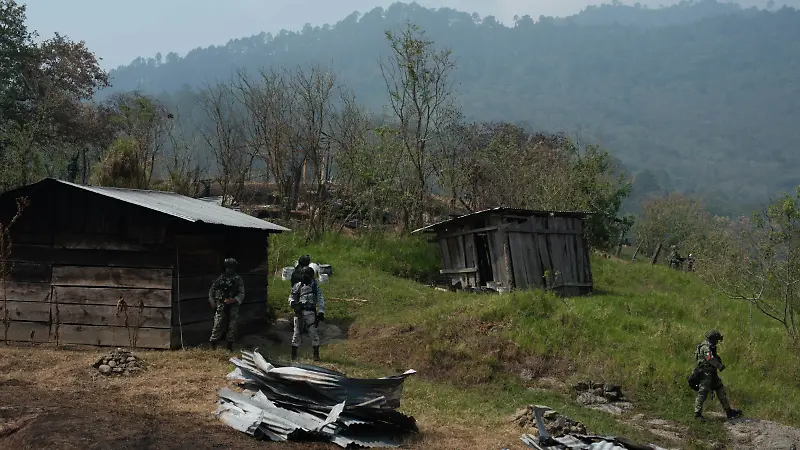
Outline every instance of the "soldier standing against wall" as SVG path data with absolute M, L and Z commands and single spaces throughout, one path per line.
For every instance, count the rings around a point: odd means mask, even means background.
M 298 347 L 301 343 L 301 334 L 308 333 L 312 341 L 315 362 L 319 360 L 319 349 L 320 341 L 318 331 L 318 323 L 324 320 L 325 303 L 323 295 L 314 278 L 315 272 L 311 267 L 306 266 L 300 269 L 301 281 L 293 286 L 289 298 L 289 304 L 295 312 L 292 342 L 292 360 L 296 360 Z
M 226 258 L 224 262 L 225 272 L 216 279 L 209 290 L 209 303 L 215 310 L 214 323 L 210 341 L 214 350 L 225 333 L 227 340 L 227 349 L 231 352 L 237 328 L 239 308 L 245 296 L 244 280 L 234 271 L 238 261 L 232 258 Z

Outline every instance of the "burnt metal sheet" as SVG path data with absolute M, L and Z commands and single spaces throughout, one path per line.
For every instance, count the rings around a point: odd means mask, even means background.
M 520 440 L 530 448 L 537 450 L 638 450 L 644 448 L 655 450 L 666 450 L 661 447 L 651 444 L 646 445 L 635 443 L 624 437 L 584 435 L 578 434 L 566 434 L 556 437 L 546 437 L 542 438 L 528 434 L 523 434 Z
M 247 390 L 242 394 L 223 387 L 218 393 L 219 403 L 216 413 L 219 420 L 237 430 L 260 439 L 278 441 L 312 439 L 324 439 L 343 447 L 354 445 L 365 447 L 395 447 L 400 445 L 394 438 L 419 431 L 414 418 L 398 412 L 404 379 L 416 372 L 411 369 L 403 374 L 372 379 L 349 378 L 342 373 L 311 365 L 290 365 L 269 361 L 256 351 L 242 351 L 242 357 L 229 359 L 236 368 L 226 376 Z
M 127 203 L 139 206 L 191 222 L 214 224 L 232 227 L 265 230 L 275 232 L 291 231 L 289 229 L 229 208 L 224 207 L 213 202 L 192 198 L 171 192 L 104 187 L 82 185 L 61 180 L 51 179 L 44 179 L 43 183 L 49 180 L 80 189 L 88 191 Z

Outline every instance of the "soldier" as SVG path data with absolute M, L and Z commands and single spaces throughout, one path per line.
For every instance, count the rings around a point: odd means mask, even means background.
M 686 260 L 687 264 L 687 271 L 692 272 L 696 271 L 695 270 L 695 260 L 694 255 L 690 253 L 687 258 Z
M 724 385 L 718 375 L 717 371 L 723 371 L 725 367 L 717 353 L 717 343 L 723 341 L 723 336 L 718 330 L 711 330 L 706 335 L 706 339 L 696 347 L 696 359 L 698 367 L 702 374 L 695 403 L 695 418 L 704 419 L 702 412 L 703 405 L 710 391 L 715 392 L 729 419 L 736 417 L 741 416 L 742 412 L 730 407 Z
M 245 288 L 243 279 L 234 271 L 238 261 L 232 258 L 226 258 L 224 262 L 225 272 L 216 279 L 209 290 L 209 302 L 211 306 L 215 310 L 214 323 L 210 341 L 214 350 L 225 332 L 227 340 L 227 349 L 231 352 L 237 327 L 239 307 L 245 296 Z
M 302 280 L 301 272 L 302 267 L 308 267 L 311 261 L 310 259 L 310 255 L 302 255 L 298 260 L 291 277 L 291 285 L 294 286 Z
M 670 254 L 668 260 L 670 268 L 679 269 L 683 262 L 684 258 L 681 257 L 676 247 L 678 246 L 672 245 Z
M 310 267 L 306 266 L 300 269 L 301 281 L 293 285 L 289 299 L 289 304 L 295 312 L 292 342 L 292 360 L 296 360 L 298 347 L 301 343 L 301 334 L 308 333 L 312 341 L 314 360 L 319 361 L 319 347 L 320 343 L 318 331 L 318 323 L 324 320 L 324 314 L 325 306 L 324 297 L 314 278 L 314 270 Z

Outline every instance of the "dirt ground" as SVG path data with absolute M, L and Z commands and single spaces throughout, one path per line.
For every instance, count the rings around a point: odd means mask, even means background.
M 0 449 L 77 449 L 220 449 L 224 448 L 251 449 L 336 449 L 333 444 L 277 443 L 257 441 L 222 424 L 213 415 L 216 405 L 216 390 L 226 384 L 224 377 L 232 367 L 228 360 L 232 354 L 222 351 L 134 352 L 147 363 L 147 371 L 132 377 L 104 377 L 91 368 L 91 364 L 111 349 L 81 348 L 58 349 L 33 346 L 13 346 L 0 343 Z M 518 432 L 511 425 L 506 431 L 454 426 L 439 421 L 436 417 L 416 417 L 422 432 L 408 447 L 416 449 L 523 449 Z

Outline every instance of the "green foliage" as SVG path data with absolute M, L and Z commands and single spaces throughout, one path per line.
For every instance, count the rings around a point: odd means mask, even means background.
M 592 257 L 596 293 L 587 297 L 561 299 L 544 292 L 518 292 L 502 296 L 443 292 L 391 275 L 387 259 L 400 259 L 415 272 L 422 273 L 439 261 L 422 253 L 423 243 L 413 244 L 414 250 L 403 250 L 410 242 L 402 239 L 326 237 L 307 246 L 289 233 L 272 240 L 270 254 L 280 247 L 281 261 L 272 267 L 288 265 L 301 254 L 310 253 L 313 260 L 333 264 L 334 274 L 324 288 L 331 322 L 350 326 L 351 340 L 326 347 L 326 355 L 350 365 L 397 370 L 415 367 L 421 375 L 408 401 L 421 409 L 424 401 L 441 406 L 454 415 L 463 414 L 461 396 L 473 397 L 486 407 L 487 420 L 506 420 L 507 415 L 527 403 L 544 403 L 566 412 L 598 432 L 617 433 L 629 431 L 624 424 L 575 406 L 569 392 L 538 393 L 527 389 L 517 377 L 522 368 L 570 382 L 588 378 L 621 384 L 640 412 L 650 413 L 688 426 L 690 438 L 719 439 L 721 425 L 698 425 L 692 418 L 694 394 L 684 382 L 694 364 L 694 348 L 709 329 L 721 329 L 727 338 L 719 349 L 728 367 L 723 376 L 733 405 L 744 408 L 748 415 L 800 426 L 800 411 L 794 407 L 800 400 L 796 384 L 800 376 L 800 354 L 778 324 L 763 316 L 754 317 L 755 327 L 752 342 L 746 332 L 749 315 L 748 304 L 720 296 L 694 274 L 669 270 L 663 267 Z M 289 282 L 271 281 L 271 301 L 283 305 Z M 448 386 L 461 394 L 450 401 Z M 709 403 L 709 410 L 718 410 L 718 404 Z M 335 300 L 354 298 L 365 302 Z M 432 379 L 448 383 L 432 384 Z
M 100 162 L 94 166 L 91 176 L 91 184 L 102 186 L 129 188 L 138 188 L 143 176 L 143 169 L 140 163 L 137 152 L 137 145 L 133 140 L 120 138 L 114 141 Z
M 748 302 L 767 317 L 773 319 L 782 325 L 788 336 L 795 340 L 800 339 L 800 289 L 796 288 L 800 281 L 800 187 L 793 196 L 786 194 L 776 199 L 763 210 L 755 213 L 752 221 L 720 222 L 709 245 L 708 262 L 702 272 L 708 280 L 724 294 L 731 298 Z
M 266 64 L 287 67 L 329 61 L 339 80 L 353 88 L 365 107 L 378 113 L 386 102 L 385 83 L 375 65 L 376 57 L 389 55 L 383 31 L 410 20 L 427 30 L 426 38 L 451 51 L 459 69 L 452 80 L 461 94 L 460 101 L 468 121 L 501 120 L 524 123 L 532 130 L 577 131 L 606 147 L 635 174 L 647 169 L 658 175 L 659 193 L 676 191 L 705 198 L 714 212 L 735 213 L 747 212 L 774 193 L 795 187 L 794 167 L 799 163 L 800 128 L 796 127 L 800 99 L 795 80 L 800 67 L 800 12 L 790 8 L 770 12 L 741 10 L 734 6 L 709 2 L 684 2 L 671 8 L 645 10 L 623 5 L 605 5 L 565 19 L 542 18 L 537 22 L 525 17 L 510 27 L 465 12 L 398 4 L 350 16 L 331 27 L 309 27 L 300 32 L 268 33 L 231 41 L 223 46 L 194 50 L 184 58 L 172 54 L 162 65 L 145 59 L 112 72 L 119 90 L 139 88 L 152 93 L 171 92 L 177 102 L 185 85 L 199 87 L 207 79 L 226 79 L 235 67 L 254 70 Z

